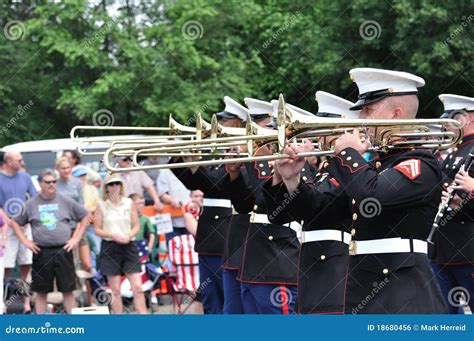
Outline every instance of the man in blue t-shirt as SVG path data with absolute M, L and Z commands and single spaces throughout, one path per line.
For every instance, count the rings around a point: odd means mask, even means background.
M 23 159 L 19 152 L 9 151 L 4 154 L 4 163 L 2 171 L 0 174 L 0 208 L 5 219 L 10 227 L 11 227 L 11 219 L 21 215 L 25 208 L 25 203 L 28 198 L 36 196 L 37 192 L 29 174 L 20 170 L 23 168 Z M 11 271 L 17 263 L 20 267 L 21 277 L 25 284 L 30 271 L 32 262 L 32 252 L 25 247 L 19 240 L 11 228 L 9 228 L 7 238 L 7 244 L 5 248 L 5 278 L 8 279 Z M 31 310 L 29 297 L 25 295 L 24 302 L 24 312 L 28 314 Z M 28 239 L 32 238 L 30 226 L 24 226 L 24 232 Z

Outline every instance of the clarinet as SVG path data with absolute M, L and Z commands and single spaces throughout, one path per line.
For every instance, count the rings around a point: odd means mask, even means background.
M 430 233 L 427 240 L 430 244 L 433 244 L 432 240 L 434 235 L 437 230 L 442 219 L 446 213 L 454 197 L 458 192 L 458 190 L 454 190 L 448 195 L 447 199 L 441 202 L 433 223 Z M 471 166 L 474 155 L 474 147 L 472 147 L 462 166 L 460 168 L 457 174 L 462 170 L 469 171 Z M 455 186 L 457 184 L 454 182 Z

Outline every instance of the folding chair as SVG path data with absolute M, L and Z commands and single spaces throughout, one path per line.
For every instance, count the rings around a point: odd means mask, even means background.
M 169 257 L 172 264 L 175 277 L 171 284 L 172 292 L 173 304 L 178 314 L 184 314 L 191 305 L 196 300 L 199 287 L 199 278 L 198 255 L 194 250 L 195 240 L 192 235 L 183 235 L 173 237 L 169 242 Z M 188 299 L 184 300 L 187 295 Z

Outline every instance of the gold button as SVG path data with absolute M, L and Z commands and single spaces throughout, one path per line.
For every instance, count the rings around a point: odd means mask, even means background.
M 375 164 L 376 169 L 377 168 L 380 168 L 381 166 L 381 162 L 377 161 Z
M 448 163 L 445 167 L 446 168 L 450 167 L 449 166 Z
M 266 172 L 264 171 L 263 170 L 261 174 L 264 176 L 266 175 Z
M 451 155 L 450 154 L 449 159 L 453 158 L 453 155 Z
M 258 205 L 254 205 L 253 209 L 255 212 L 258 208 Z
M 218 218 L 219 220 L 219 216 L 217 215 L 213 218 L 217 220 Z
M 325 255 L 321 255 L 320 258 L 321 260 L 325 260 L 326 258 L 326 256 Z
M 305 168 L 302 168 L 303 173 L 305 170 Z
M 352 219 L 355 221 L 355 219 L 356 221 L 358 217 L 357 213 L 353 213 Z
M 463 221 L 461 221 L 461 224 L 465 224 L 465 222 Z
M 306 178 L 308 177 L 304 176 L 301 178 L 305 181 L 308 179 Z
M 448 187 L 449 185 L 446 181 L 444 184 L 444 187 Z
M 323 167 L 326 168 L 328 167 L 328 163 L 326 162 L 325 162 Z
M 346 151 L 343 151 L 339 154 L 341 155 L 345 155 L 346 153 Z
M 273 236 L 271 235 L 269 236 L 268 237 L 268 238 L 270 241 L 273 240 Z
M 383 272 L 384 275 L 387 275 L 389 272 L 390 271 L 386 268 L 384 268 L 382 272 Z
M 260 162 L 259 167 L 264 167 L 264 165 L 265 164 L 261 163 Z
M 353 158 L 350 156 L 349 156 L 345 159 L 348 161 L 349 161 Z
M 316 175 L 318 178 L 321 174 L 322 173 L 317 173 Z
M 354 205 L 356 203 L 355 199 L 352 199 L 352 204 Z
M 356 168 L 360 165 L 357 163 L 353 163 L 353 167 Z
M 355 229 L 351 229 L 351 235 L 354 236 L 356 234 L 356 230 Z

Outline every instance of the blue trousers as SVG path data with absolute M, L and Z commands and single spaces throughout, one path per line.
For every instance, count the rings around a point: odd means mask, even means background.
M 244 312 L 241 294 L 241 282 L 237 280 L 238 270 L 223 269 L 223 276 L 224 298 L 224 305 L 223 310 L 224 314 L 243 314 Z
M 222 256 L 213 256 L 199 255 L 199 262 L 200 284 L 199 292 L 201 293 L 201 298 L 205 314 L 223 314 L 224 299 L 222 269 Z
M 441 290 L 447 303 L 448 309 L 450 314 L 463 314 L 462 307 L 459 307 L 459 293 L 461 292 L 468 293 L 467 297 L 470 308 L 474 313 L 474 265 L 467 264 L 463 265 L 439 265 L 432 262 L 432 267 L 435 274 L 440 285 Z
M 288 285 L 260 284 L 252 284 L 241 282 L 242 294 L 242 300 L 245 314 L 293 314 L 294 311 L 297 293 L 297 287 Z

